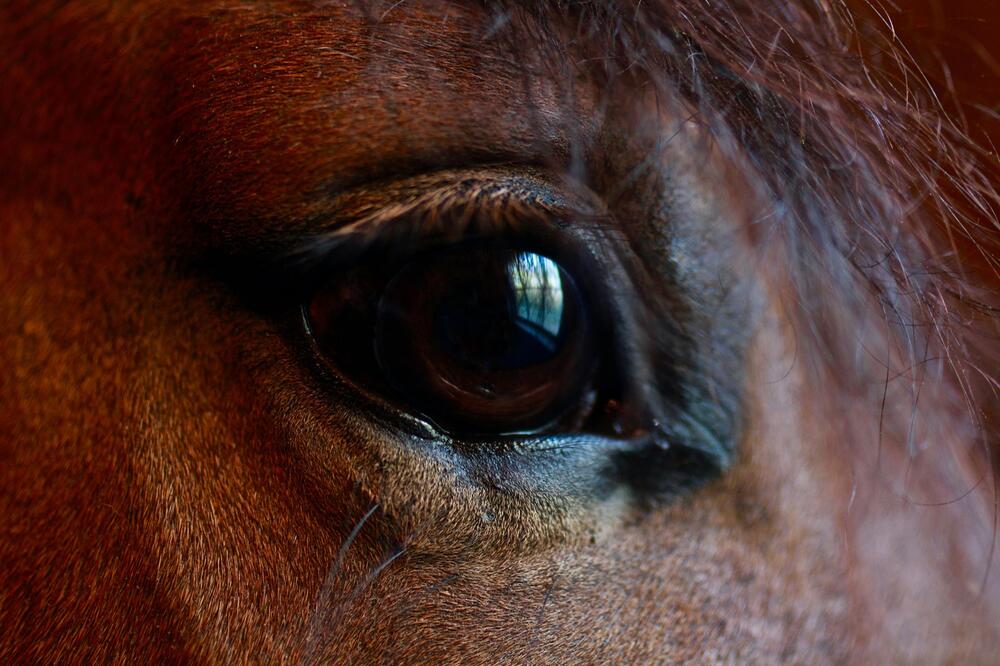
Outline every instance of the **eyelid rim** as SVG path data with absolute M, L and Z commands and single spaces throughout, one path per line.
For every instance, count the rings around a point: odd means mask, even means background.
M 312 362 L 313 369 L 320 374 L 324 381 L 335 386 L 339 393 L 346 395 L 359 393 L 366 402 L 366 406 L 373 409 L 373 417 L 384 427 L 403 430 L 407 434 L 426 441 L 444 441 L 453 445 L 451 436 L 430 422 L 395 405 L 390 401 L 372 391 L 367 390 L 319 360 L 324 356 L 312 325 L 308 310 L 309 306 L 308 302 L 300 302 L 298 306 L 298 323 Z

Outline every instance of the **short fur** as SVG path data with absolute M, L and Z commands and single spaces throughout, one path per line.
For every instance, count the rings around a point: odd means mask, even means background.
M 996 571 L 997 173 L 996 153 L 980 137 L 983 124 L 919 73 L 924 62 L 893 33 L 894 9 L 836 0 L 659 0 L 655 2 L 246 2 L 12 2 L 0 9 L 0 362 L 0 662 L 567 663 L 989 661 L 1000 644 L 1000 583 Z M 286 323 L 248 306 L 230 283 L 203 266 L 205 257 L 252 254 L 312 228 L 328 211 L 330 194 L 431 171 L 513 163 L 542 166 L 602 196 L 626 236 L 657 266 L 670 233 L 706 251 L 691 283 L 724 265 L 756 305 L 743 366 L 743 425 L 731 469 L 685 499 L 654 507 L 503 492 L 503 470 L 479 484 L 463 479 L 449 450 L 409 448 L 358 404 L 318 383 Z M 661 208 L 711 222 L 691 229 L 649 228 Z M 703 356 L 729 357 L 703 339 Z M 703 376 L 726 375 L 722 362 Z

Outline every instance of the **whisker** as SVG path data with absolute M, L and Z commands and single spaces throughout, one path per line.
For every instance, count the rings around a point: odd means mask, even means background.
M 299 664 L 307 664 L 313 661 L 315 651 L 319 644 L 322 637 L 322 618 L 330 602 L 334 584 L 343 564 L 347 552 L 358 536 L 364 526 L 370 518 L 378 509 L 381 504 L 375 503 L 361 518 L 355 525 L 339 549 L 336 558 L 328 572 L 311 614 L 309 631 L 306 637 L 306 646 Z

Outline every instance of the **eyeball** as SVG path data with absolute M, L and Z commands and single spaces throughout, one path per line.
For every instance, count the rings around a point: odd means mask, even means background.
M 365 267 L 315 295 L 308 311 L 321 350 L 340 367 L 377 375 L 394 394 L 422 416 L 446 430 L 463 434 L 490 435 L 539 432 L 577 412 L 599 367 L 593 312 L 586 292 L 568 268 L 544 253 L 492 243 L 468 243 L 420 253 L 386 271 L 383 267 Z M 372 357 L 371 367 L 364 370 L 366 355 Z

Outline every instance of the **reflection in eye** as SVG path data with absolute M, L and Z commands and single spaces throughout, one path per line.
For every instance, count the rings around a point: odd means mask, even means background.
M 550 352 L 555 349 L 555 339 L 559 334 L 563 317 L 564 297 L 559 267 L 552 260 L 533 253 L 517 253 L 508 266 L 508 273 L 511 283 L 519 325 L 529 334 L 536 336 L 539 343 L 545 345 Z
M 596 329 L 588 296 L 576 278 L 553 258 L 514 247 L 486 243 L 466 244 L 415 255 L 400 266 L 359 269 L 335 278 L 315 295 L 309 309 L 312 330 L 324 354 L 339 368 L 360 368 L 359 357 L 367 353 L 373 356 L 364 383 L 376 374 L 404 402 L 432 421 L 451 431 L 477 435 L 536 432 L 568 419 L 579 421 L 592 406 L 592 381 L 601 362 L 594 340 Z

